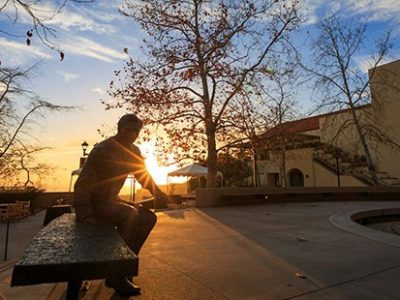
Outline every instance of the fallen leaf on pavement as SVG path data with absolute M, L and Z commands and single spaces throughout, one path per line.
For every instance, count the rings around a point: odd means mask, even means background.
M 299 272 L 298 271 L 295 275 L 299 278 L 305 279 L 307 277 L 305 275 Z

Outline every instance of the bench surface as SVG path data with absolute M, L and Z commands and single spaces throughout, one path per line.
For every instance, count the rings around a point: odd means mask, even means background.
M 129 248 L 112 225 L 92 225 L 75 222 L 75 214 L 69 213 L 57 218 L 39 232 L 28 245 L 20 259 L 14 267 L 10 286 L 27 285 L 68 281 L 68 282 L 95 279 L 100 279 L 117 276 L 136 276 L 138 272 L 138 258 Z

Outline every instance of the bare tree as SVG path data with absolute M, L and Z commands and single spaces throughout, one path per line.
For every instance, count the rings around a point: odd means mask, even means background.
M 60 14 L 68 3 L 68 2 L 85 3 L 90 3 L 95 1 L 93 0 L 58 0 L 50 2 L 41 0 L 4 0 L 0 5 L 0 14 L 6 15 L 11 24 L 19 23 L 22 18 L 28 18 L 30 23 L 23 33 L 13 30 L 11 25 L 7 30 L 0 28 L 0 35 L 17 38 L 24 38 L 28 47 L 30 45 L 35 34 L 42 43 L 51 49 L 59 52 L 60 58 L 62 61 L 64 58 L 64 53 L 50 40 L 56 37 L 56 30 L 47 24 L 55 15 Z M 53 4 L 50 6 L 46 5 Z
M 36 145 L 32 139 L 32 126 L 37 123 L 38 119 L 45 117 L 48 112 L 62 111 L 71 109 L 71 107 L 56 105 L 43 100 L 33 92 L 26 88 L 29 75 L 37 65 L 35 65 L 27 70 L 0 68 L 0 179 L 1 185 L 13 185 L 23 184 L 24 186 L 33 185 L 32 175 L 42 175 L 49 167 L 42 164 L 35 163 L 33 154 L 46 149 L 46 147 Z
M 208 173 L 207 182 L 208 187 L 215 187 L 217 183 L 217 151 L 243 136 L 242 127 L 258 110 L 250 91 L 257 90 L 258 75 L 270 73 L 268 65 L 278 59 L 285 60 L 292 49 L 289 40 L 289 33 L 298 26 L 300 19 L 297 12 L 298 1 L 202 0 L 168 0 L 132 1 L 126 0 L 121 10 L 125 16 L 130 17 L 140 25 L 148 35 L 148 39 L 143 42 L 146 58 L 139 60 L 131 58 L 126 62 L 124 73 L 116 72 L 117 80 L 112 82 L 110 93 L 117 102 L 109 103 L 107 108 L 124 106 L 142 116 L 147 123 L 160 126 L 168 137 L 170 142 L 169 149 L 159 148 L 166 153 L 176 152 L 181 157 L 189 154 L 194 148 L 206 148 Z
M 285 188 L 287 186 L 286 165 L 286 146 L 290 139 L 289 134 L 285 131 L 284 124 L 286 122 L 295 119 L 299 115 L 296 111 L 296 106 L 297 104 L 295 100 L 297 77 L 298 77 L 295 73 L 295 68 L 293 65 L 293 69 L 285 70 L 283 72 L 275 71 L 273 75 L 273 79 L 270 83 L 269 87 L 265 88 L 266 100 L 270 109 L 270 123 L 273 128 L 270 130 L 271 135 L 269 138 L 268 144 L 270 144 L 272 149 L 277 149 L 280 153 L 281 162 L 280 165 L 280 175 L 282 184 Z
M 348 109 L 351 118 L 345 119 L 333 137 L 338 138 L 347 129 L 354 128 L 363 152 L 366 158 L 370 175 L 374 185 L 378 185 L 379 181 L 371 154 L 372 143 L 374 139 L 383 140 L 384 134 L 375 124 L 374 116 L 365 109 L 360 109 L 365 105 L 371 103 L 370 83 L 374 75 L 376 68 L 388 54 L 391 47 L 390 38 L 390 31 L 382 35 L 380 40 L 375 43 L 375 54 L 369 58 L 371 71 L 369 75 L 361 71 L 357 59 L 361 52 L 363 44 L 366 40 L 366 25 L 350 22 L 345 22 L 333 16 L 322 21 L 318 24 L 319 34 L 318 38 L 313 42 L 312 67 L 304 66 L 304 68 L 312 74 L 314 79 L 314 87 L 320 92 L 317 96 L 322 96 L 319 102 L 319 109 L 334 111 Z

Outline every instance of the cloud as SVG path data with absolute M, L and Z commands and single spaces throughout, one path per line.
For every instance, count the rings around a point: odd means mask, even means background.
M 83 11 L 79 12 L 80 13 L 67 10 L 61 13 L 56 15 L 45 23 L 51 26 L 57 26 L 64 30 L 68 31 L 74 29 L 80 31 L 89 31 L 94 32 L 100 34 L 112 34 L 116 32 L 116 29 L 113 25 L 105 23 L 104 21 L 109 22 L 113 20 L 113 18 L 109 16 L 109 14 L 99 12 L 95 14 Z M 97 18 L 93 18 L 94 15 Z
M 80 55 L 100 60 L 105 62 L 112 63 L 116 60 L 120 60 L 126 58 L 126 56 L 121 50 L 120 52 L 108 47 L 102 45 L 90 39 L 82 37 L 77 37 L 65 43 L 62 47 L 65 52 L 69 54 L 73 54 Z
M 59 28 L 66 31 L 72 30 L 81 31 L 88 31 L 100 34 L 112 34 L 117 31 L 116 27 L 111 23 L 116 19 L 121 17 L 116 8 L 100 6 L 95 3 L 91 3 L 86 5 L 82 3 L 74 4 L 71 0 L 64 8 L 51 1 L 36 1 L 36 4 L 32 4 L 32 8 L 35 14 L 46 26 L 57 29 Z M 8 22 L 15 19 L 17 23 L 28 24 L 32 24 L 32 18 L 21 5 L 13 3 L 16 1 L 11 1 L 1 10 L 0 18 Z
M 372 68 L 373 68 L 376 63 L 376 61 L 374 57 L 369 56 L 365 55 L 366 56 L 361 56 L 355 57 L 355 62 L 356 62 L 359 69 L 364 73 L 368 73 L 368 71 Z M 391 62 L 392 62 L 392 58 L 388 57 L 385 57 L 378 65 L 378 66 Z
M 348 17 L 358 16 L 362 22 L 381 22 L 392 21 L 399 25 L 400 21 L 398 17 L 400 13 L 400 8 L 398 0 L 382 0 L 378 1 L 366 0 L 340 0 L 328 2 L 323 0 L 310 0 L 305 2 L 304 6 L 307 10 L 309 15 L 309 23 L 314 23 L 320 19 L 336 13 L 344 15 L 344 14 Z
M 357 56 L 359 57 L 355 57 L 355 61 L 360 71 L 364 73 L 368 73 L 368 70 L 372 68 L 374 63 L 374 61 L 372 57 L 370 56 Z
M 343 1 L 342 6 L 346 6 L 351 11 L 353 15 L 361 16 L 361 20 L 365 22 L 380 22 L 393 21 L 399 23 L 398 15 L 400 14 L 400 8 L 398 0 L 382 0 L 378 1 L 364 0 L 350 0 L 348 1 Z
M 91 93 L 92 92 L 96 93 L 100 95 L 104 95 L 105 93 L 102 88 L 98 87 L 94 87 L 96 88 L 91 89 Z
M 87 6 L 87 8 L 85 8 L 85 13 L 89 15 L 94 19 L 99 21 L 111 23 L 117 21 L 125 21 L 127 18 L 121 14 L 118 10 L 118 6 L 115 2 L 111 1 L 107 2 L 108 1 L 101 1 L 103 2 L 98 2 L 97 5 L 96 9 L 91 9 L 90 10 L 91 6 Z
M 28 46 L 25 43 L 12 41 L 0 37 L 0 57 L 2 65 L 11 66 L 20 66 L 32 61 L 32 57 L 39 59 L 49 59 L 52 57 L 46 53 L 40 48 L 34 45 Z
M 77 79 L 81 76 L 79 74 L 69 73 L 62 71 L 58 71 L 57 73 L 63 77 L 65 82 L 68 83 L 73 80 Z

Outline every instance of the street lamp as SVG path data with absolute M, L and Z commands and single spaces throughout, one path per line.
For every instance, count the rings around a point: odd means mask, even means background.
M 84 156 L 80 157 L 80 164 L 79 166 L 81 169 L 86 161 L 87 157 L 88 153 L 87 155 L 86 151 L 89 145 L 88 144 L 85 140 L 81 145 L 83 151 L 83 155 Z
M 85 140 L 81 145 L 83 152 L 83 156 L 84 158 L 87 154 L 86 151 L 89 145 L 88 144 Z
M 340 177 L 340 170 L 339 159 L 341 156 L 341 152 L 342 152 L 339 148 L 335 149 L 334 156 L 336 160 L 336 168 L 337 182 L 339 188 L 341 186 Z

